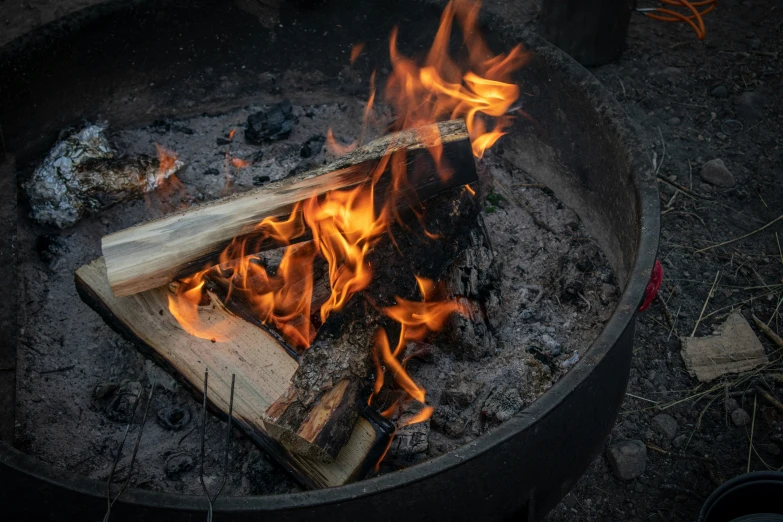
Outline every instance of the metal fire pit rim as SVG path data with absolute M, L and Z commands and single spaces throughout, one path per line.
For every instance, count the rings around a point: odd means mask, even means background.
M 217 512 L 259 512 L 283 509 L 304 509 L 345 502 L 377 493 L 410 486 L 478 457 L 490 448 L 501 445 L 555 411 L 556 407 L 572 394 L 577 393 L 591 370 L 613 347 L 618 338 L 633 322 L 656 256 L 659 230 L 659 203 L 655 176 L 649 164 L 642 160 L 644 148 L 635 125 L 603 85 L 583 67 L 558 49 L 530 31 L 520 32 L 497 20 L 495 26 L 509 32 L 509 40 L 521 41 L 548 65 L 565 73 L 586 90 L 595 110 L 613 127 L 618 139 L 631 154 L 629 159 L 639 211 L 639 227 L 636 234 L 637 252 L 626 286 L 610 319 L 580 361 L 548 391 L 506 423 L 454 451 L 399 471 L 334 488 L 286 494 L 225 497 L 219 499 L 215 507 Z M 105 483 L 48 464 L 0 442 L 0 462 L 57 487 L 64 487 L 76 493 L 105 499 Z M 61 31 L 69 31 L 83 23 L 113 11 L 143 3 L 142 0 L 116 0 L 93 10 L 89 8 L 66 17 L 55 26 L 54 22 L 27 36 L 0 47 L 0 59 Z M 206 508 L 206 500 L 200 496 L 127 488 L 120 502 L 179 511 Z

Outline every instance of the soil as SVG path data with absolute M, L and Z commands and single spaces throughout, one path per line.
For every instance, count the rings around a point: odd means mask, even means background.
M 781 7 L 773 0 L 724 0 L 705 20 L 708 35 L 702 43 L 686 25 L 661 23 L 634 13 L 628 37 L 628 49 L 615 63 L 591 69 L 638 124 L 649 145 L 650 161 L 663 162 L 658 173 L 711 200 L 675 195 L 669 185 L 661 182 L 662 228 L 659 255 L 666 273 L 660 294 L 672 316 L 674 327 L 667 320 L 659 300 L 637 322 L 633 366 L 626 400 L 606 447 L 622 440 L 640 440 L 649 444 L 640 477 L 623 481 L 614 475 L 603 452 L 549 517 L 548 521 L 658 520 L 695 520 L 702 504 L 711 491 L 725 480 L 750 470 L 780 469 L 783 464 L 783 414 L 754 393 L 726 399 L 724 394 L 751 390 L 750 381 L 733 375 L 705 387 L 687 374 L 680 356 L 679 335 L 690 335 L 698 321 L 695 336 L 710 334 L 735 308 L 754 313 L 781 334 L 780 300 L 783 295 L 783 226 L 781 222 L 747 239 L 701 253 L 695 250 L 750 233 L 779 216 L 783 205 L 783 149 L 781 145 L 783 110 L 783 26 L 780 21 Z M 7 0 L 2 5 L 3 17 L 22 29 L 2 33 L 4 41 L 34 26 L 45 10 L 46 1 L 10 5 Z M 734 187 L 720 188 L 701 181 L 702 164 L 720 157 L 736 179 Z M 778 398 L 783 397 L 783 388 L 772 376 L 780 371 L 779 350 L 754 326 L 773 363 L 756 374 Z M 487 6 L 522 24 L 529 22 L 531 2 L 491 2 Z M 672 416 L 676 424 L 675 438 L 667 442 L 666 430 L 652 430 L 652 419 L 663 412 Z M 733 408 L 732 398 L 754 419 L 751 445 L 751 425 L 736 426 L 727 410 Z M 750 91 L 758 93 L 754 107 L 743 94 Z M 721 272 L 710 300 L 705 304 L 717 272 Z M 118 356 L 134 352 L 126 347 L 116 350 Z M 81 6 L 73 0 L 59 4 Z

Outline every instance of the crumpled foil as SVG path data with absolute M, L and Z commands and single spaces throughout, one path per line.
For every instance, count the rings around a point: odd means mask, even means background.
M 183 168 L 184 164 L 181 160 L 168 161 L 165 168 L 161 169 L 159 160 L 143 155 L 132 157 L 118 157 L 106 137 L 104 124 L 91 124 L 67 135 L 55 145 L 24 187 L 30 203 L 32 218 L 39 223 L 60 228 L 66 228 L 73 225 L 86 215 L 109 207 L 122 201 L 142 197 L 145 193 L 155 189 L 165 180 Z

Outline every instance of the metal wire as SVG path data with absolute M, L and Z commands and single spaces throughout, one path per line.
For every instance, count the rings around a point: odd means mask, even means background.
M 123 493 L 129 484 L 132 476 L 133 469 L 149 409 L 154 393 L 156 386 L 156 382 L 153 382 L 151 386 L 132 454 L 126 479 L 116 496 L 112 499 L 111 492 L 111 486 L 121 454 L 138 407 L 142 394 L 139 397 L 135 402 L 128 424 L 126 427 L 123 438 L 119 447 L 108 478 L 106 483 L 107 509 L 102 522 L 108 522 L 112 507 Z
M 233 411 L 233 407 L 235 387 L 235 374 L 232 374 L 229 407 L 225 442 L 224 447 L 223 470 L 223 476 L 221 484 L 214 496 L 210 496 L 209 492 L 204 480 L 204 469 L 206 426 L 206 409 L 208 394 L 208 380 L 209 374 L 208 369 L 205 372 L 202 411 L 201 447 L 200 462 L 200 480 L 203 490 L 208 502 L 207 522 L 212 522 L 214 504 L 226 485 L 228 476 L 228 465 Z

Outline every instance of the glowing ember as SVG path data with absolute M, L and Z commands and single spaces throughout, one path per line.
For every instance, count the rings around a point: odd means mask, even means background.
M 371 183 L 314 197 L 297 206 L 286 220 L 267 219 L 255 226 L 262 236 L 286 245 L 309 230 L 313 242 L 288 247 L 273 276 L 267 272 L 252 246 L 237 240 L 226 249 L 220 267 L 209 268 L 182 281 L 169 300 L 171 312 L 189 334 L 221 341 L 231 335 L 208 321 L 208 310 L 216 305 L 214 295 L 204 293 L 204 275 L 224 280 L 229 290 L 227 299 L 240 292 L 261 321 L 277 328 L 294 347 L 308 348 L 316 333 L 310 319 L 313 288 L 313 262 L 318 255 L 327 261 L 331 294 L 318 311 L 323 323 L 332 312 L 341 310 L 354 294 L 368 287 L 374 274 L 365 257 L 382 235 L 388 233 L 393 222 L 399 220 L 396 198 L 408 185 L 404 151 L 384 156 L 371 175 Z M 401 55 L 397 49 L 398 29 L 392 30 L 389 49 L 393 70 L 387 80 L 384 97 L 397 114 L 390 130 L 412 129 L 447 119 L 464 118 L 470 134 L 474 157 L 479 158 L 503 135 L 510 124 L 519 89 L 510 77 L 527 59 L 520 45 L 505 54 L 493 55 L 477 31 L 479 3 L 466 0 L 452 0 L 444 10 L 435 40 L 427 55 L 419 61 Z M 401 360 L 405 346 L 441 329 L 451 313 L 468 313 L 457 300 L 432 301 L 434 282 L 416 277 L 422 297 L 421 303 L 397 297 L 396 305 L 383 309 L 384 314 L 401 325 L 399 337 L 393 350 L 385 330 L 378 330 L 372 350 L 377 374 L 371 402 L 384 385 L 386 373 L 407 394 L 384 412 L 387 417 L 397 412 L 403 400 L 416 400 L 423 406 L 406 424 L 424 421 L 431 416 L 433 409 L 425 404 L 426 392 L 405 371 L 406 360 Z M 339 155 L 355 149 L 364 138 L 364 130 L 373 117 L 375 73 L 371 78 L 371 93 L 365 111 L 361 138 L 350 146 L 340 145 L 329 128 L 326 143 L 332 153 Z M 460 28 L 468 58 L 465 64 L 456 63 L 447 52 L 454 24 Z M 390 191 L 380 209 L 376 208 L 376 185 L 383 176 L 390 176 Z M 449 167 L 441 162 L 442 144 L 429 149 L 442 178 L 450 176 Z M 248 166 L 245 161 L 230 157 L 228 146 L 226 152 L 226 177 L 230 179 L 228 169 Z M 358 43 L 351 52 L 351 64 L 359 57 L 364 45 Z M 425 232 L 433 240 L 438 236 Z

